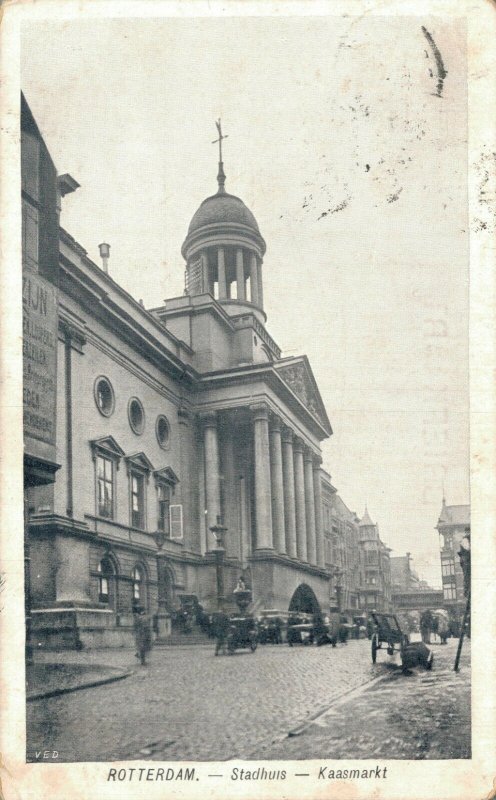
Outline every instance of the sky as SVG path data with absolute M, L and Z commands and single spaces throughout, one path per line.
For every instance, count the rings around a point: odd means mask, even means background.
M 184 292 L 184 265 L 180 252 L 191 218 L 203 199 L 216 191 L 217 157 L 215 119 L 222 117 L 227 191 L 241 197 L 254 214 L 268 246 L 262 269 L 267 328 L 286 356 L 307 353 L 334 431 L 322 446 L 325 466 L 347 507 L 362 516 L 366 504 L 393 556 L 411 552 L 418 574 L 435 586 L 441 585 L 437 525 L 444 488 L 447 504 L 469 503 L 468 354 L 468 252 L 466 128 L 466 47 L 463 20 L 422 17 L 363 17 L 236 17 L 72 20 L 24 23 L 22 35 L 22 87 L 60 174 L 70 173 L 82 186 L 63 200 L 61 223 L 99 264 L 98 243 L 111 243 L 110 271 L 114 279 L 149 308 Z

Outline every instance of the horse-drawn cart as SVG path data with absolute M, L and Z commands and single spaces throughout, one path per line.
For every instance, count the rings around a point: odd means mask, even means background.
M 388 655 L 392 655 L 396 652 L 401 652 L 403 647 L 409 643 L 409 638 L 407 634 L 403 632 L 396 616 L 392 614 L 386 614 L 375 612 L 371 612 L 371 616 L 374 624 L 374 630 L 371 640 L 371 648 L 372 662 L 376 664 L 377 651 L 382 648 L 382 644 L 387 644 L 387 651 Z
M 377 650 L 381 649 L 383 643 L 387 645 L 387 655 L 392 655 L 396 652 L 400 653 L 402 668 L 403 672 L 408 674 L 412 667 L 421 666 L 430 670 L 433 664 L 433 652 L 422 642 L 416 642 L 410 643 L 408 634 L 403 632 L 396 616 L 392 614 L 387 614 L 371 612 L 371 616 L 374 624 L 374 630 L 372 636 L 371 645 L 372 663 L 376 663 Z

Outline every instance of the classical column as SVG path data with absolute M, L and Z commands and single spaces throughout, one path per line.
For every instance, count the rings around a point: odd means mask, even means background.
M 274 546 L 275 550 L 280 553 L 286 553 L 285 532 L 283 474 L 281 436 L 281 420 L 277 417 L 272 417 L 270 427 L 270 463 L 272 506 L 272 515 Z
M 325 547 L 323 523 L 322 495 L 321 488 L 321 478 L 320 467 L 322 460 L 320 456 L 315 456 L 313 462 L 313 475 L 314 497 L 315 519 L 316 545 L 317 565 L 322 568 L 325 568 Z
M 237 300 L 245 300 L 245 288 L 244 267 L 243 250 L 239 247 L 236 252 L 236 267 L 237 289 Z
M 219 247 L 217 254 L 218 282 L 219 299 L 226 299 L 227 295 L 226 278 L 225 263 L 225 259 L 224 248 Z
M 297 558 L 296 533 L 295 500 L 295 486 L 294 469 L 293 446 L 293 433 L 289 428 L 284 427 L 282 433 L 282 457 L 284 492 L 284 512 L 286 543 L 286 551 L 289 557 Z
M 304 466 L 303 457 L 303 443 L 300 439 L 295 438 L 293 446 L 294 460 L 295 486 L 296 527 L 297 549 L 298 558 L 302 561 L 307 561 L 306 519 L 305 500 Z
M 269 417 L 268 408 L 263 402 L 250 407 L 253 416 L 254 426 L 254 455 L 255 489 L 256 533 L 256 549 L 273 549 L 271 499 L 270 455 L 269 440 Z
M 259 306 L 258 278 L 258 267 L 257 258 L 256 254 L 252 253 L 250 263 L 250 273 L 251 295 L 251 302 Z
M 305 448 L 304 455 L 304 476 L 305 498 L 306 523 L 307 535 L 307 551 L 309 563 L 314 565 L 317 563 L 316 542 L 315 515 L 314 485 L 313 476 L 313 454 L 310 448 Z
M 210 292 L 210 282 L 209 267 L 207 253 L 203 252 L 201 255 L 202 266 L 203 282 L 203 292 L 205 293 Z
M 262 261 L 257 259 L 257 270 L 258 278 L 257 282 L 258 292 L 258 306 L 263 309 L 263 293 L 262 270 Z
M 209 531 L 209 528 L 217 524 L 217 517 L 221 514 L 220 501 L 219 449 L 218 444 L 217 416 L 215 412 L 202 414 L 200 418 L 203 424 L 204 440 L 205 469 L 206 510 L 207 514 L 207 550 L 212 550 L 214 546 L 213 538 Z

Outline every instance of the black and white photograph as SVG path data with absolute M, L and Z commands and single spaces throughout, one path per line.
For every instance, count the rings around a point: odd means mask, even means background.
M 266 797 L 465 797 L 473 758 L 480 755 L 474 728 L 474 677 L 483 670 L 481 636 L 495 631 L 488 575 L 494 579 L 494 545 L 485 548 L 478 469 L 491 469 L 472 439 L 490 405 L 475 399 L 473 237 L 495 236 L 495 162 L 491 138 L 472 163 L 467 13 L 442 13 L 427 3 L 405 13 L 327 10 L 319 14 L 309 3 L 244 13 L 237 2 L 221 10 L 179 2 L 175 15 L 146 3 L 134 13 L 100 13 L 91 2 L 76 13 L 20 15 L 18 56 L 19 216 L 22 221 L 22 296 L 15 299 L 22 330 L 23 508 L 17 512 L 19 602 L 14 646 L 25 677 L 25 770 L 37 769 L 38 792 L 10 796 L 81 798 L 84 786 L 60 789 L 54 769 L 101 765 L 94 796 L 128 798 L 170 795 Z M 405 763 L 466 770 L 464 782 L 391 793 Z M 9 606 L 9 560 L 2 559 L 2 604 Z M 487 568 L 472 576 L 472 549 Z M 478 207 L 472 207 L 469 172 L 477 183 Z M 490 716 L 480 723 L 492 753 Z

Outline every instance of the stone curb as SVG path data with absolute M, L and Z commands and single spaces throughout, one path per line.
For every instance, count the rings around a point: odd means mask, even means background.
M 130 676 L 134 673 L 132 670 L 127 671 L 115 670 L 116 674 L 103 678 L 83 682 L 71 687 L 65 687 L 44 692 L 39 692 L 28 694 L 26 698 L 27 702 L 58 696 L 84 689 L 91 688 L 107 684 L 121 680 Z
M 301 735 L 309 727 L 321 716 L 325 715 L 333 706 L 349 700 L 355 695 L 363 693 L 377 683 L 388 680 L 388 676 L 383 674 L 373 678 L 366 682 L 350 689 L 347 689 L 341 692 L 325 704 L 319 707 L 319 709 L 309 716 L 301 723 L 294 728 L 288 731 L 287 737 L 295 737 Z

